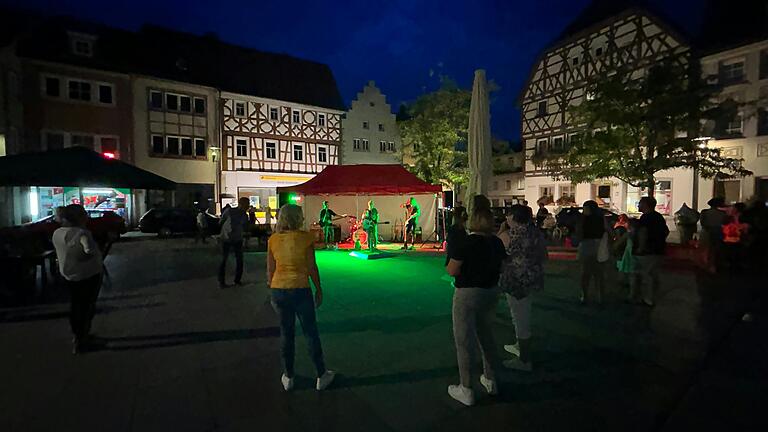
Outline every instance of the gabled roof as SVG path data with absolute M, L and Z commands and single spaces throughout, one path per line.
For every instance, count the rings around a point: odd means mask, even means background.
M 293 192 L 305 195 L 333 194 L 342 195 L 367 194 L 389 195 L 410 194 L 440 193 L 442 189 L 440 185 L 431 185 L 423 181 L 408 171 L 401 165 L 389 165 L 361 164 L 359 165 L 333 165 L 327 167 L 312 179 L 300 185 L 282 188 L 278 188 L 279 192 Z

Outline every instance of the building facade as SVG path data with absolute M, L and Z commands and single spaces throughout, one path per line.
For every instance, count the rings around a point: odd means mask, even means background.
M 525 196 L 531 205 L 542 199 L 554 206 L 558 202 L 595 200 L 603 206 L 618 211 L 626 211 L 639 199 L 640 191 L 616 179 L 606 179 L 587 184 L 576 184 L 556 180 L 547 175 L 545 167 L 534 161 L 535 157 L 547 153 L 565 151 L 572 140 L 578 139 L 581 128 L 570 120 L 569 107 L 579 104 L 588 97 L 584 88 L 591 77 L 620 68 L 641 74 L 645 68 L 663 59 L 689 52 L 681 37 L 653 15 L 641 9 L 630 9 L 604 16 L 590 6 L 582 14 L 567 30 L 561 39 L 543 53 L 535 64 L 521 97 L 522 115 L 522 138 L 526 157 L 525 176 L 526 184 Z
M 376 86 L 374 82 L 370 81 L 352 102 L 350 108 L 342 120 L 343 144 L 341 153 L 342 159 L 342 164 L 402 164 L 402 146 L 398 126 L 390 105 L 386 102 L 386 98 Z
M 305 182 L 330 165 L 338 165 L 340 160 L 341 128 L 342 110 L 233 93 L 221 92 L 222 163 L 221 184 L 222 204 L 243 197 L 249 197 L 252 205 L 258 208 L 269 207 L 276 210 L 278 204 L 276 187 L 289 186 Z
M 488 191 L 488 197 L 494 207 L 505 207 L 520 203 L 526 200 L 525 195 L 525 176 L 523 171 L 524 163 L 524 152 L 517 152 L 495 155 L 493 158 L 494 173 L 492 177 Z

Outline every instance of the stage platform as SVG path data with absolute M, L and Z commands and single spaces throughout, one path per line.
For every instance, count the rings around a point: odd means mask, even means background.
M 378 251 L 392 254 L 423 253 L 444 253 L 446 249 L 440 249 L 440 243 L 429 242 L 422 246 L 419 242 L 413 249 L 409 248 L 407 251 L 402 249 L 403 244 L 386 242 L 387 243 L 379 243 L 377 247 Z M 342 243 L 338 244 L 338 248 L 326 249 L 322 243 L 316 243 L 316 250 L 321 251 L 326 250 L 330 252 L 350 252 L 355 251 L 354 245 L 349 243 Z M 369 251 L 365 245 L 357 251 L 366 253 Z

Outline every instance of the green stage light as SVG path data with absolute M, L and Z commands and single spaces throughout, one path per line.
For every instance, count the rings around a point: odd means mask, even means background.
M 299 204 L 302 198 L 299 195 L 295 194 L 290 194 L 288 197 L 289 202 L 293 204 Z

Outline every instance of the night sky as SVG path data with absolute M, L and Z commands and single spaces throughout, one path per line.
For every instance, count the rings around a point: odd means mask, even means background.
M 471 87 L 473 71 L 478 68 L 486 68 L 488 78 L 494 80 L 500 89 L 492 95 L 492 128 L 494 135 L 506 140 L 518 140 L 520 132 L 516 98 L 536 57 L 587 4 L 589 0 L 540 0 L 534 1 L 458 0 L 318 1 L 310 2 L 249 0 L 212 2 L 183 0 L 160 1 L 46 0 L 24 0 L 24 7 L 53 14 L 64 14 L 128 29 L 136 29 L 145 22 L 199 34 L 214 32 L 224 41 L 268 51 L 281 52 L 330 64 L 345 102 L 349 103 L 369 80 L 374 80 L 387 96 L 395 112 L 401 101 L 413 100 L 424 92 L 438 88 L 440 75 L 448 76 L 467 88 Z M 651 0 L 672 15 L 685 16 L 684 25 L 696 26 L 700 0 L 663 1 Z M 19 1 L 0 0 L 4 5 L 20 5 Z

